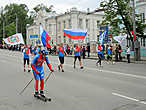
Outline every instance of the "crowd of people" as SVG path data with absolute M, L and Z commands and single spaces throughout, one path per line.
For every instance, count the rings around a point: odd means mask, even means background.
M 35 92 L 34 96 L 36 97 L 39 95 L 43 96 L 41 97 L 45 97 L 44 94 L 44 73 L 43 66 L 44 60 L 51 72 L 55 72 L 54 71 L 50 63 L 47 55 L 50 54 L 58 55 L 59 62 L 58 66 L 58 70 L 62 72 L 64 72 L 64 66 L 63 66 L 65 59 L 64 57 L 68 55 L 74 55 L 74 59 L 73 66 L 74 70 L 76 67 L 76 62 L 78 59 L 80 69 L 83 69 L 82 58 L 85 59 L 86 54 L 87 52 L 87 56 L 90 57 L 90 45 L 84 46 L 86 45 L 80 45 L 77 43 L 73 46 L 65 45 L 64 46 L 62 42 L 60 45 L 55 46 L 55 45 L 50 49 L 43 48 L 40 44 L 36 46 L 30 45 L 11 45 L 3 44 L 5 45 L 0 44 L 0 48 L 3 49 L 7 49 L 13 51 L 19 51 L 23 52 L 24 64 L 24 72 L 28 71 L 29 72 L 31 71 L 30 66 L 30 56 L 34 57 L 33 58 L 31 62 L 31 66 L 35 80 Z M 115 61 L 122 61 L 122 57 L 121 54 L 123 50 L 122 50 L 121 46 L 116 44 L 115 46 L 111 45 L 102 45 L 99 43 L 98 42 L 97 48 L 97 52 L 98 60 L 96 63 L 97 67 L 99 63 L 100 67 L 102 63 L 101 64 L 102 59 L 107 59 L 107 61 L 112 61 L 113 59 L 113 53 L 115 56 Z M 127 51 L 126 51 L 128 62 L 129 64 L 130 62 L 130 49 L 127 45 Z M 40 81 L 40 93 L 38 89 L 39 87 L 39 79 Z M 27 65 L 27 70 L 26 67 L 26 63 Z
M 98 60 L 99 58 L 99 62 L 100 64 L 100 60 L 106 59 L 108 61 L 115 60 L 116 62 L 121 61 L 122 61 L 122 57 L 123 58 L 121 54 L 123 51 L 121 46 L 119 45 L 121 44 L 112 45 L 110 44 L 102 45 L 99 43 L 98 43 L 96 48 L 97 52 Z M 3 44 L 5 45 L 0 44 L 0 48 L 2 49 L 6 49 L 14 51 L 19 51 L 23 52 L 24 45 L 11 45 Z M 80 55 L 84 60 L 86 57 L 90 57 L 90 45 L 86 44 L 88 45 L 81 45 L 79 46 L 80 50 Z M 63 45 L 64 49 L 66 53 L 66 54 L 70 55 L 74 55 L 74 51 L 75 45 L 70 45 L 66 44 L 68 45 Z M 58 49 L 60 45 L 53 45 L 51 49 L 50 47 L 48 50 L 48 54 L 53 55 L 58 55 Z M 128 63 L 130 63 L 130 47 L 127 46 L 126 52 L 124 52 L 128 55 L 127 56 Z M 33 51 L 36 50 L 37 46 L 29 45 L 29 47 L 31 55 Z M 114 55 L 114 60 L 113 58 Z

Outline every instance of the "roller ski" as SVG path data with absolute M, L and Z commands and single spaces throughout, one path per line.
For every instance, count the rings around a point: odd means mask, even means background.
M 52 98 L 47 98 L 44 94 L 42 90 L 40 93 L 40 94 L 37 92 L 35 92 L 34 97 L 45 102 L 49 101 L 50 103 L 51 99 Z

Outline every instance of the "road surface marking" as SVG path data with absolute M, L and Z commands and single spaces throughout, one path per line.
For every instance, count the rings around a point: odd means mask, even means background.
M 100 69 L 95 68 L 85 67 L 86 68 L 89 70 L 93 70 L 97 71 L 97 70 L 102 72 L 111 73 L 113 74 L 126 76 L 135 78 L 146 79 L 146 76 L 136 75 L 134 75 L 126 73 L 119 72 L 106 70 Z M 71 67 L 73 67 L 73 65 L 69 64 L 63 64 Z M 54 63 L 57 64 L 59 63 Z
M 145 104 L 146 106 L 146 102 L 144 101 L 143 101 L 133 98 L 123 95 L 116 93 L 112 93 L 112 95 L 120 97 L 126 99 L 137 102 L 143 104 Z
M 136 75 L 134 75 L 126 73 L 119 72 L 106 70 L 101 69 L 102 72 L 112 73 L 118 75 L 128 76 L 131 77 L 143 79 L 146 79 L 146 76 Z M 97 70 L 99 69 L 92 68 L 88 68 L 87 66 L 87 69 L 92 70 Z

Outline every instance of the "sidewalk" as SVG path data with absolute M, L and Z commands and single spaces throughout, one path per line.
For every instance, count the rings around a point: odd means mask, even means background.
M 140 64 L 146 64 L 146 57 L 141 57 L 141 60 L 139 61 L 134 61 L 134 57 L 132 56 L 130 56 L 131 63 Z M 94 60 L 98 60 L 98 57 L 97 56 L 92 54 L 91 56 L 90 54 L 90 57 L 87 56 L 84 58 Z M 122 59 L 123 60 L 119 62 L 127 62 L 127 61 L 126 57 Z M 66 57 L 74 57 L 74 55 L 69 55 Z M 115 58 L 113 57 L 114 62 L 115 60 Z

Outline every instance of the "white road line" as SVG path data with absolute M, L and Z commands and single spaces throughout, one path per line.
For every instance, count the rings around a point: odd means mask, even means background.
M 104 70 L 102 69 L 101 71 L 103 72 L 110 73 L 118 75 L 121 75 L 135 78 L 146 79 L 146 76 L 136 75 L 134 75 L 126 73 L 118 72 L 114 71 Z M 87 69 L 92 70 L 97 70 L 99 69 L 92 68 L 88 68 L 87 66 Z
M 123 95 L 116 93 L 112 93 L 112 95 L 120 97 L 126 99 L 137 102 L 143 104 L 145 104 L 146 106 L 146 102 L 145 101 L 141 101 L 135 98 L 133 98 Z
M 111 73 L 113 74 L 126 76 L 135 78 L 146 79 L 146 76 L 138 75 L 134 75 L 126 73 L 119 72 L 106 70 L 94 68 L 86 67 L 85 68 L 89 70 L 93 70 L 97 71 L 97 70 L 102 72 Z M 73 65 L 67 64 L 63 64 L 71 67 L 73 67 Z M 55 64 L 57 64 L 56 62 Z

